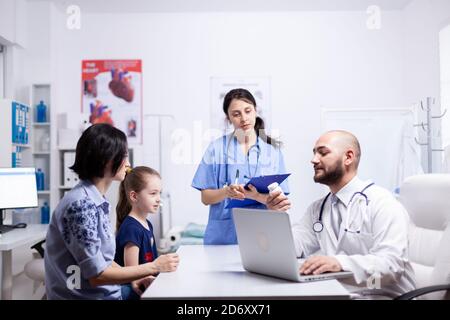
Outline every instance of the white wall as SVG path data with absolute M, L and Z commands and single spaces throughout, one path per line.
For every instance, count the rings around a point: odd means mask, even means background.
M 0 43 L 7 45 L 5 54 L 6 58 L 5 73 L 5 97 L 27 102 L 27 95 L 24 84 L 25 80 L 24 67 L 24 50 L 27 46 L 28 35 L 27 2 L 24 0 L 2 0 L 0 3 Z
M 50 55 L 50 43 L 51 21 L 51 4 L 47 2 L 36 1 L 32 1 L 27 4 L 28 27 L 27 34 L 28 34 L 27 49 L 25 52 L 25 61 L 26 79 L 29 84 L 36 83 L 49 83 L 51 80 Z
M 26 9 L 27 3 L 23 0 L 0 0 L 0 42 L 11 44 L 17 44 L 23 47 L 26 47 L 27 41 L 27 22 Z
M 27 95 L 25 83 L 24 62 L 24 51 L 27 46 L 28 32 L 27 2 L 24 0 L 2 0 L 0 3 L 0 43 L 6 45 L 5 52 L 6 59 L 5 72 L 5 97 L 15 99 L 20 101 L 27 102 Z
M 440 70 L 439 47 L 439 31 L 450 23 L 450 1 L 446 0 L 414 0 L 405 8 L 403 18 L 404 22 L 403 26 L 404 32 L 402 39 L 404 39 L 405 83 L 405 102 L 409 104 L 416 103 L 424 99 L 428 96 L 436 98 L 436 108 L 432 111 L 435 115 L 440 113 Z M 440 166 L 442 153 L 434 153 L 433 167 L 439 170 Z M 436 138 L 434 148 L 441 148 L 440 139 Z M 433 124 L 435 128 L 439 128 L 440 124 L 438 120 L 434 120 Z M 426 152 L 423 147 L 422 154 L 426 156 Z M 427 162 L 424 160 L 422 165 L 427 166 Z M 423 136 L 422 140 L 426 140 Z
M 27 9 L 28 5 L 25 0 L 14 0 L 15 8 L 15 42 L 22 47 L 25 48 L 28 46 L 28 14 Z
M 5 72 L 4 71 L 4 59 L 5 53 L 6 52 L 2 51 L 0 53 L 0 99 L 4 98 L 4 84 L 5 80 L 4 79 Z M 3 49 L 0 44 L 0 47 L 3 51 Z
M 14 26 L 15 28 L 14 19 L 14 13 L 15 9 L 14 4 L 14 0 L 7 0 L 5 1 L 0 1 L 0 36 L 3 40 L 3 42 L 10 41 L 8 42 L 13 42 L 15 37 L 15 33 Z
M 441 64 L 440 67 L 441 75 L 440 73 L 441 89 L 441 102 L 443 110 L 447 109 L 447 114 L 442 121 L 443 141 L 443 146 L 450 146 L 450 20 L 448 26 L 443 29 L 440 33 L 440 60 Z
M 310 162 L 313 143 L 321 132 L 320 107 L 376 107 L 393 108 L 404 106 L 403 91 L 403 57 L 400 43 L 400 12 L 384 12 L 381 31 L 369 31 L 366 27 L 366 12 L 351 12 L 233 13 L 113 14 L 82 14 L 81 30 L 69 30 L 65 28 L 65 13 L 59 12 L 52 27 L 52 67 L 55 71 L 53 80 L 55 92 L 53 103 L 61 112 L 80 109 L 81 59 L 142 59 L 144 78 L 144 113 L 173 113 L 176 118 L 175 126 L 193 132 L 193 121 L 201 121 L 206 129 L 209 124 L 209 77 L 214 76 L 271 76 L 273 128 L 279 128 L 286 146 L 284 151 L 288 169 L 293 174 L 290 180 L 295 215 L 300 215 L 309 203 L 321 195 L 324 189 L 313 183 Z M 164 174 L 164 186 L 172 193 L 174 224 L 184 224 L 190 221 L 206 222 L 208 209 L 200 204 L 200 193 L 189 187 L 201 154 L 196 154 L 190 165 L 170 165 Z M 144 149 L 154 148 L 156 142 L 146 133 Z M 203 141 L 204 148 L 209 141 Z M 154 165 L 151 161 L 144 164 Z
M 405 88 L 406 98 L 408 102 L 412 103 L 426 96 L 440 97 L 440 86 L 439 37 L 440 30 L 450 23 L 450 1 L 446 0 L 414 0 L 404 9 L 404 35 L 403 35 L 405 50 Z

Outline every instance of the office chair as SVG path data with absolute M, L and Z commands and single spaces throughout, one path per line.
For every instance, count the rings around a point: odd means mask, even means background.
M 409 257 L 415 273 L 417 289 L 395 298 L 401 300 L 407 300 L 415 298 L 426 299 L 450 299 L 450 179 L 450 174 L 425 174 L 410 177 L 405 180 L 400 189 L 400 200 L 407 210 L 410 217 L 409 236 Z
M 44 244 L 45 240 L 42 240 L 31 247 L 31 249 L 36 249 L 34 250 L 38 251 L 33 253 L 34 258 L 30 261 L 25 264 L 24 270 L 25 274 L 31 279 L 33 280 L 33 293 L 35 293 L 40 286 L 44 284 L 45 277 L 44 258 L 45 251 L 42 245 Z M 45 296 L 41 298 L 45 298 Z

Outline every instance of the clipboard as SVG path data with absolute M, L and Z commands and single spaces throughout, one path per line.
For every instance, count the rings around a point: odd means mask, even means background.
M 236 208 L 242 208 L 260 204 L 260 203 L 254 200 L 250 199 L 239 200 L 235 199 L 231 199 L 228 203 L 225 208 L 227 209 Z
M 269 193 L 268 186 L 276 181 L 279 185 L 291 174 L 278 174 L 276 175 L 270 175 L 251 178 L 250 181 L 243 187 L 247 190 L 251 190 L 248 187 L 249 184 L 253 185 L 259 193 L 265 193 L 265 194 Z M 234 208 L 241 208 L 261 204 L 255 200 L 249 199 L 239 200 L 235 199 L 231 199 L 228 203 L 225 208 L 227 209 Z
M 263 193 L 265 194 L 269 193 L 269 191 L 268 186 L 276 181 L 279 185 L 280 184 L 291 174 L 277 174 L 275 175 L 269 175 L 251 178 L 250 181 L 243 187 L 247 190 L 251 190 L 248 187 L 249 184 L 253 185 L 256 188 L 259 193 Z

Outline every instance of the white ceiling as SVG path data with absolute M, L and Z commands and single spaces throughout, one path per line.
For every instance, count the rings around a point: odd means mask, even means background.
M 377 5 L 383 10 L 400 10 L 406 7 L 413 0 L 27 0 L 30 1 L 50 1 L 56 4 L 59 9 L 64 10 L 70 5 L 79 5 L 82 12 L 111 13 L 130 13 L 153 12 L 216 12 L 231 11 L 236 12 L 243 11 L 247 12 L 276 11 L 366 11 L 369 6 L 373 5 Z

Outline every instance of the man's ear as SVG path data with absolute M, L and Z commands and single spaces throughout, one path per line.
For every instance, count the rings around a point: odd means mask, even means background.
M 346 166 L 350 166 L 354 163 L 355 159 L 355 155 L 354 151 L 350 149 L 351 150 L 347 150 L 345 154 L 345 158 L 344 163 Z

